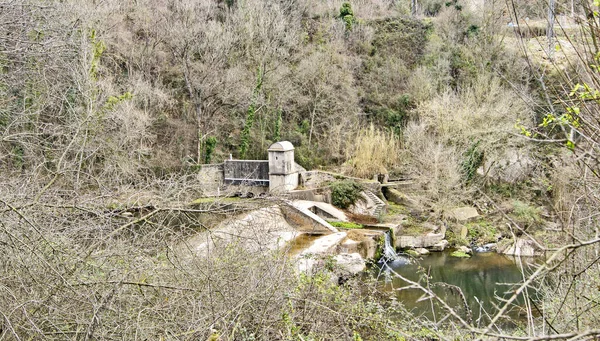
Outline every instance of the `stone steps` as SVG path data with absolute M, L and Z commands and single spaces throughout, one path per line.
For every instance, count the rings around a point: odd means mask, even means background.
M 375 204 L 375 208 L 372 213 L 372 215 L 376 217 L 380 217 L 383 213 L 385 213 L 386 206 L 387 206 L 385 202 L 383 201 L 376 195 L 372 192 L 368 190 L 365 190 L 364 192 L 368 198 L 374 202 Z

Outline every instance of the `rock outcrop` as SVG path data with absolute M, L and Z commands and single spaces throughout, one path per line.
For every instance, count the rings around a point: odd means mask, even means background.
M 444 239 L 434 245 L 429 249 L 432 251 L 441 252 L 445 250 L 449 243 L 448 241 Z
M 488 176 L 494 180 L 510 183 L 515 183 L 529 178 L 531 173 L 535 168 L 535 162 L 528 151 L 524 149 L 517 150 L 513 149 L 505 150 L 505 154 L 492 159 L 488 159 L 482 167 L 478 171 L 479 174 Z
M 341 252 L 349 253 L 356 252 L 366 259 L 374 259 L 377 254 L 377 250 L 379 246 L 379 242 L 384 235 L 384 231 L 371 230 L 367 229 L 358 229 L 347 231 L 348 239 L 337 248 Z M 356 246 L 356 249 L 351 248 Z
M 464 206 L 466 207 L 460 207 L 452 209 L 450 213 L 451 218 L 452 218 L 458 222 L 466 222 L 474 219 L 478 217 L 479 217 L 479 213 L 478 213 L 476 208 L 472 207 Z
M 366 269 L 366 263 L 359 253 L 351 253 L 349 254 L 340 254 L 335 256 L 334 259 L 336 263 L 338 271 L 339 271 L 348 275 L 354 275 L 360 273 Z
M 522 238 L 518 238 L 510 244 L 503 243 L 498 246 L 498 252 L 508 255 L 528 257 L 538 256 L 542 255 L 542 251 L 537 247 L 533 241 L 526 239 Z
M 396 236 L 396 241 L 395 246 L 399 248 L 430 248 L 441 242 L 444 238 L 444 234 L 440 233 L 435 233 L 431 232 L 426 234 L 416 236 L 402 235 Z
M 365 190 L 360 193 L 361 197 L 359 200 L 348 208 L 349 211 L 355 214 L 365 215 L 369 215 L 374 217 L 378 217 L 385 213 L 386 205 L 379 197 L 369 190 Z

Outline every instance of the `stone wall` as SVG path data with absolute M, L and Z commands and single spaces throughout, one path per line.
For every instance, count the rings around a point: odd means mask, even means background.
M 221 195 L 221 189 L 223 185 L 224 180 L 223 173 L 223 164 L 207 164 L 201 166 L 201 169 L 197 172 L 196 176 L 198 181 L 199 186 L 202 190 L 204 196 L 216 196 Z
M 331 204 L 331 190 L 326 187 L 324 188 L 306 189 L 290 191 L 289 194 L 290 199 L 312 201 L 323 202 Z

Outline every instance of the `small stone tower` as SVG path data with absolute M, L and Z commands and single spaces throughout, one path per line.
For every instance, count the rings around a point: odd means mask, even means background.
M 274 192 L 286 192 L 295 189 L 298 185 L 298 173 L 296 170 L 294 158 L 294 147 L 289 141 L 281 141 L 273 144 L 268 148 L 269 170 L 269 191 Z

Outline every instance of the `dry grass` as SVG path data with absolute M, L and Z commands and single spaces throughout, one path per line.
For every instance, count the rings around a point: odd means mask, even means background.
M 399 139 L 392 133 L 385 132 L 377 129 L 372 125 L 369 128 L 361 130 L 355 140 L 354 144 L 350 145 L 347 155 L 346 171 L 353 176 L 366 178 L 370 178 L 374 175 L 379 174 L 386 174 L 399 163 L 398 152 L 401 147 Z
M 377 218 L 374 217 L 369 215 L 350 213 L 346 213 L 346 214 L 350 219 L 352 221 L 356 223 L 363 224 L 361 225 L 377 224 L 378 222 Z

